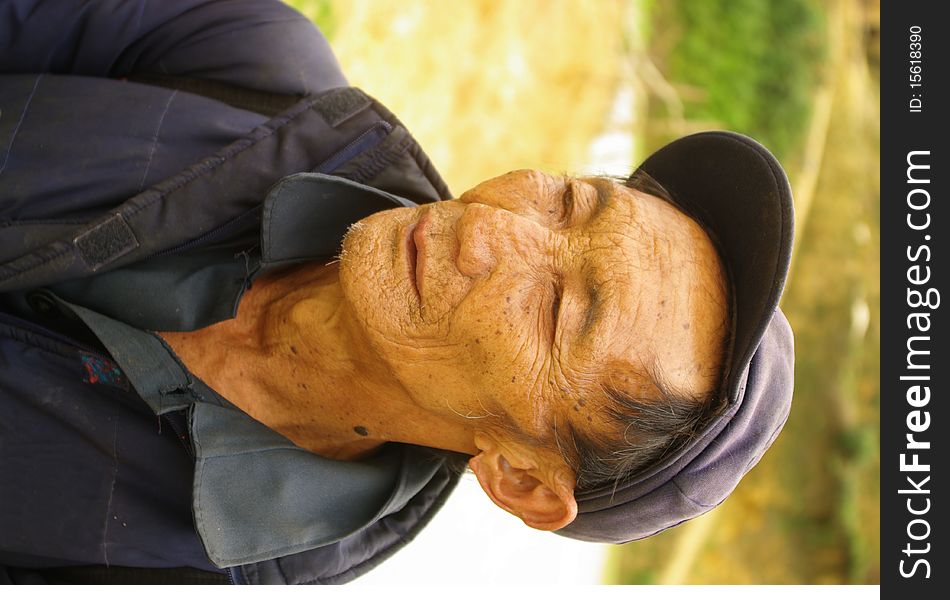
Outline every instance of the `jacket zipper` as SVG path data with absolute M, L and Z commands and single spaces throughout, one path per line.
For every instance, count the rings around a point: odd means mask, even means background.
M 240 566 L 235 567 L 230 567 L 226 568 L 227 576 L 228 574 L 229 583 L 233 585 L 246 585 L 247 581 L 240 570 Z
M 192 459 L 194 458 L 194 450 L 185 440 L 187 437 L 190 441 L 190 436 L 185 436 L 173 418 L 161 415 L 161 417 L 169 426 L 185 450 Z
M 387 121 L 379 121 L 361 134 L 343 148 L 335 153 L 315 168 L 312 172 L 327 174 L 331 173 L 346 162 L 376 145 L 392 131 L 392 127 Z
M 83 352 L 110 362 L 115 362 L 112 358 L 93 348 L 73 338 L 64 335 L 56 331 L 49 329 L 40 326 L 10 314 L 4 313 L 0 313 L 0 322 L 4 322 L 11 326 L 26 330 L 32 333 L 77 349 Z
M 258 216 L 263 207 L 259 205 L 249 210 L 219 226 L 203 234 L 198 237 L 168 249 L 156 252 L 143 259 L 144 260 L 168 255 L 186 251 L 205 244 L 230 233 L 237 228 L 238 225 L 243 225 L 245 220 L 249 216 Z

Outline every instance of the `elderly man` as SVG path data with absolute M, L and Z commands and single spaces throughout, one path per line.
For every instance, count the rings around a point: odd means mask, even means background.
M 278 2 L 193 0 L 179 3 L 98 2 L 64 18 L 56 3 L 14 2 L 0 31 L 11 43 L 0 60 L 0 208 L 3 212 L 0 252 L 0 579 L 12 582 L 75 581 L 326 583 L 347 581 L 383 561 L 428 522 L 454 486 L 465 460 L 492 501 L 530 526 L 586 540 L 620 542 L 641 538 L 703 513 L 721 502 L 770 445 L 787 417 L 791 391 L 791 334 L 778 306 L 791 249 L 791 198 L 781 167 L 759 144 L 736 134 L 708 133 L 682 139 L 652 155 L 630 179 L 572 178 L 519 170 L 485 182 L 454 199 L 411 136 L 387 110 L 346 83 L 322 36 L 303 18 Z

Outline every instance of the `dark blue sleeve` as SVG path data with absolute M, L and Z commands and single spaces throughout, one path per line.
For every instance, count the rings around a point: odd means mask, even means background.
M 278 0 L 90 0 L 78 6 L 58 0 L 10 0 L 0 3 L 0 73 L 55 73 L 120 78 L 136 74 L 157 74 L 213 80 L 283 94 L 306 94 L 347 84 L 326 39 L 307 18 Z

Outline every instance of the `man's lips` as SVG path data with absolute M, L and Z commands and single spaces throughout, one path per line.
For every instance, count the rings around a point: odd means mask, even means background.
M 408 228 L 406 239 L 407 255 L 408 277 L 421 301 L 425 269 L 427 240 L 425 234 L 426 227 L 429 222 L 430 211 L 426 211 L 419 220 Z

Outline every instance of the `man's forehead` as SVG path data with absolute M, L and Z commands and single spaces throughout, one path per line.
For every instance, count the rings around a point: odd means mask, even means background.
M 672 387 L 686 391 L 714 384 L 721 363 L 725 321 L 728 315 L 725 280 L 715 247 L 699 225 L 663 199 L 619 185 L 608 180 L 589 180 L 599 193 L 611 192 L 595 218 L 589 222 L 590 253 L 586 271 L 591 296 L 585 321 L 586 339 L 580 346 L 582 362 L 584 355 L 602 365 L 612 364 L 611 372 L 626 363 L 628 372 L 638 375 L 627 386 L 653 386 L 656 373 L 662 373 Z

